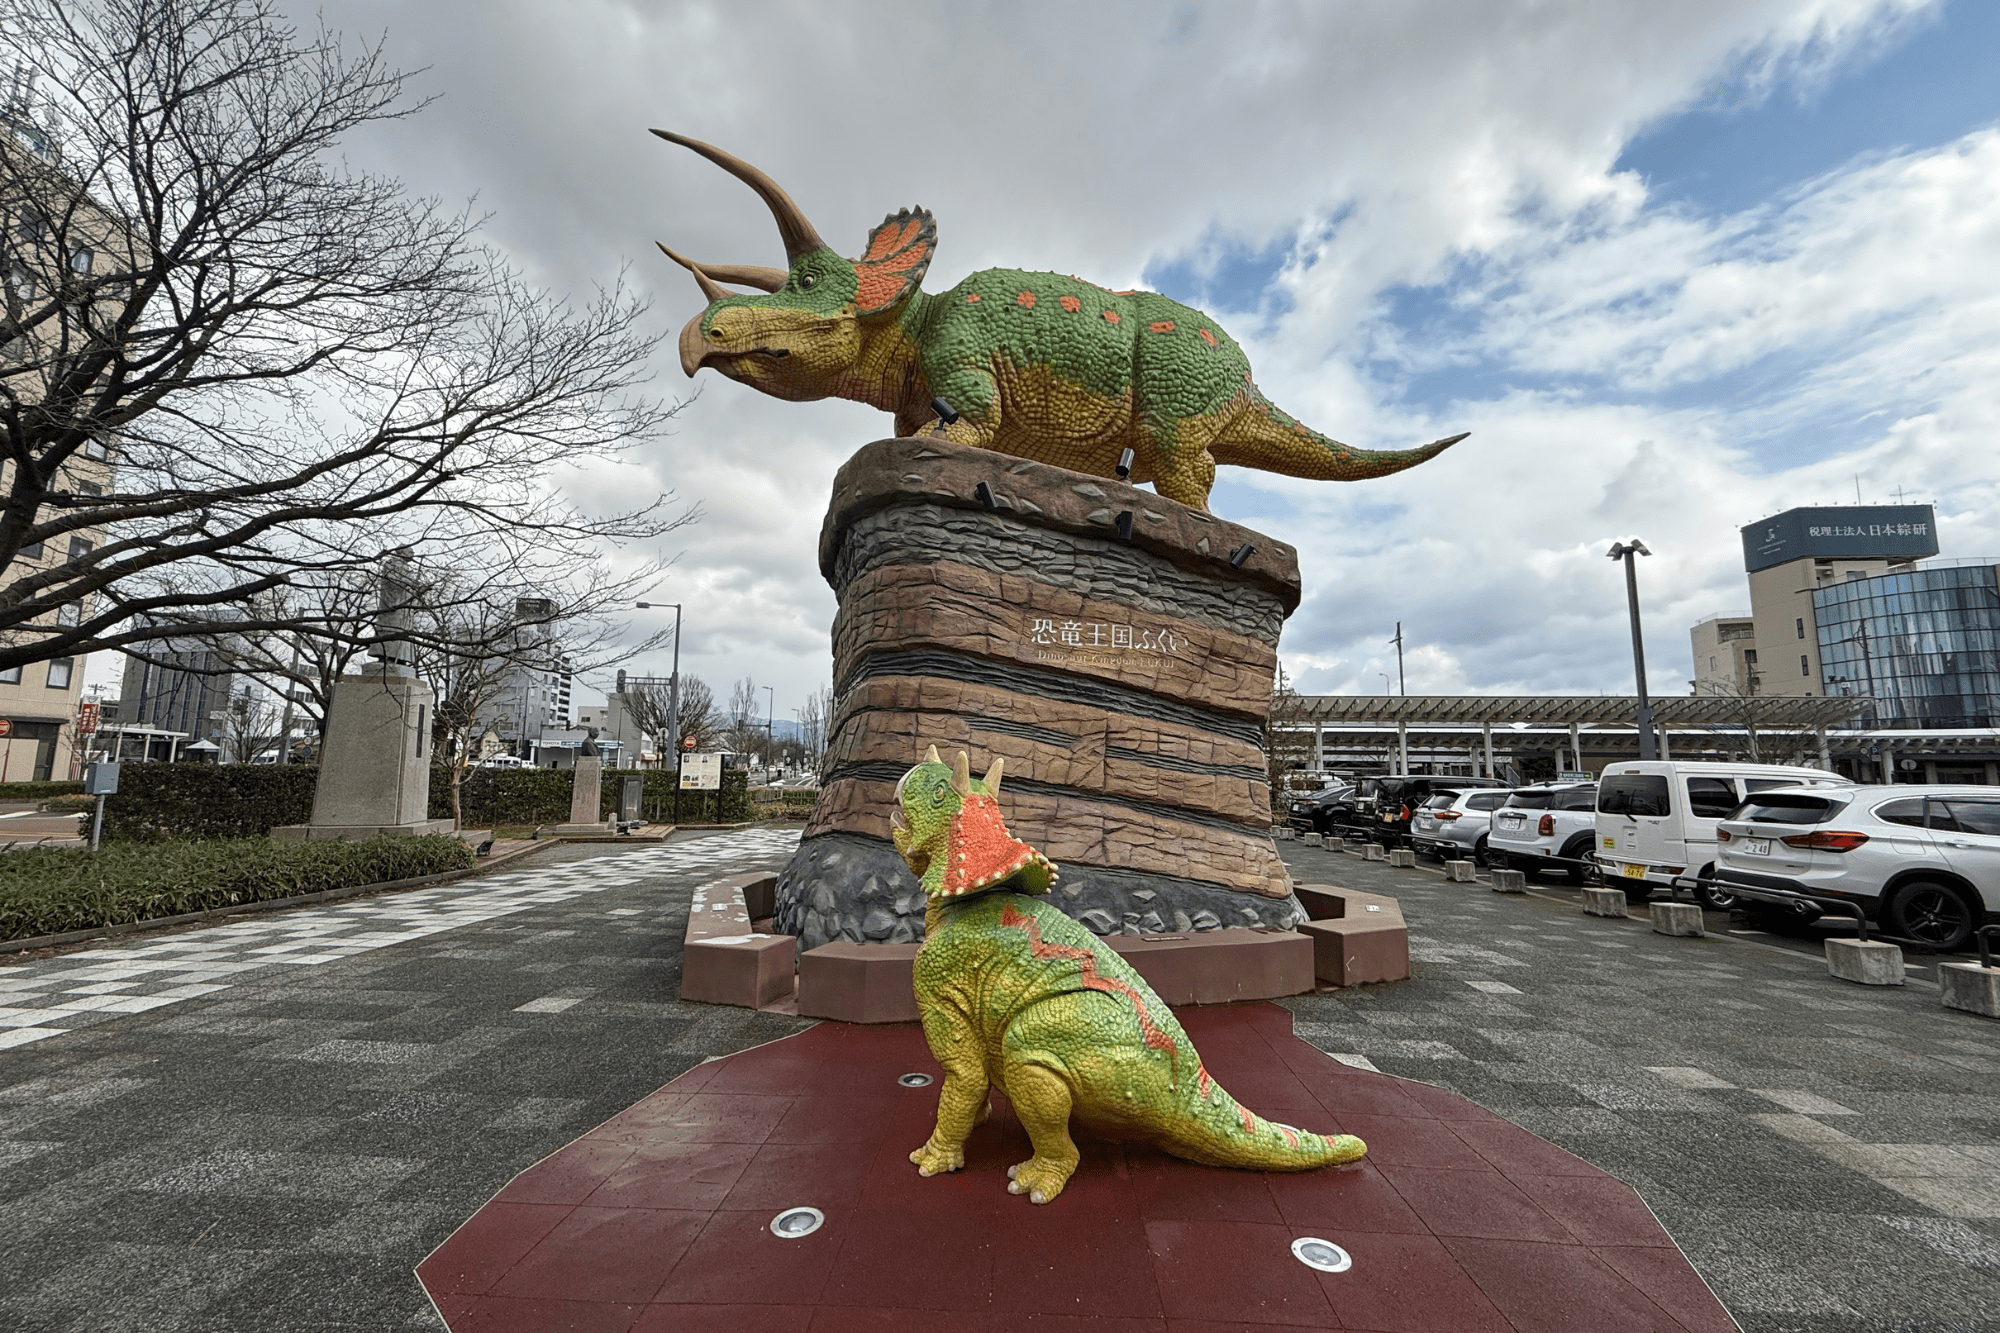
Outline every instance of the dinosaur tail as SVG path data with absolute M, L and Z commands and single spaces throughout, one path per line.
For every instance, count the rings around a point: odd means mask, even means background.
M 1351 446 L 1314 431 L 1273 406 L 1254 385 L 1246 384 L 1244 406 L 1231 424 L 1209 448 L 1216 463 L 1241 465 L 1307 479 L 1354 481 L 1390 475 L 1426 461 L 1467 436 L 1463 433 L 1411 449 L 1378 451 Z
M 1353 1135 L 1321 1135 L 1261 1118 L 1243 1107 L 1198 1065 L 1196 1079 L 1176 1123 L 1167 1127 L 1160 1146 L 1185 1159 L 1211 1165 L 1270 1171 L 1297 1171 L 1355 1161 L 1368 1151 L 1364 1142 Z

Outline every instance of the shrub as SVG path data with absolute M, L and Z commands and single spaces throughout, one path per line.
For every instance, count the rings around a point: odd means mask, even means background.
M 383 837 L 369 841 L 276 842 L 265 837 L 225 841 L 108 845 L 95 854 L 75 849 L 39 849 L 0 855 L 0 939 L 19 939 L 410 878 L 468 867 L 474 863 L 473 849 L 455 836 Z
M 252 838 L 267 834 L 274 826 L 304 824 L 310 818 L 317 767 L 304 765 L 230 765 L 140 763 L 121 766 L 118 792 L 107 799 L 104 834 L 106 841 L 206 840 Z
M 7 801 L 40 800 L 62 795 L 80 794 L 83 790 L 81 781 L 27 781 L 0 783 L 0 800 Z

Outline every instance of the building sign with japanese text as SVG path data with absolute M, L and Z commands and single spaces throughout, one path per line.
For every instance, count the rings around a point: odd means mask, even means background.
M 1796 508 L 1741 529 L 1746 570 L 1753 573 L 1802 558 L 1852 559 L 1919 559 L 1939 553 L 1934 511 L 1931 505 L 1875 505 Z

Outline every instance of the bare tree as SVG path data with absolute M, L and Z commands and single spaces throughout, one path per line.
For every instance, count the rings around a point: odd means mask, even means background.
M 369 569 L 385 548 L 412 547 L 419 562 L 473 552 L 498 579 L 525 588 L 567 585 L 554 571 L 657 539 L 677 522 L 664 495 L 608 517 L 581 512 L 548 483 L 550 466 L 613 458 L 658 433 L 675 410 L 642 392 L 655 335 L 622 285 L 575 303 L 535 290 L 479 242 L 478 217 L 408 196 L 396 182 L 343 169 L 338 146 L 349 131 L 418 112 L 380 50 L 289 27 L 270 0 L 9 0 L 10 48 L 41 92 L 0 131 L 0 194 L 9 263 L 0 350 L 0 666 L 185 637 L 223 622 L 235 635 L 306 635 L 350 652 L 368 641 L 345 605 L 271 594 Z M 643 561 L 624 582 L 641 585 L 660 568 Z M 590 602 L 608 576 L 559 601 Z
M 800 723 L 800 762 L 818 777 L 821 771 L 833 706 L 833 695 L 829 686 L 824 685 L 807 695 L 805 703 L 794 711 Z
M 1271 808 L 1274 819 L 1281 819 L 1288 808 L 1287 778 L 1305 768 L 1311 755 L 1311 743 L 1304 725 L 1305 705 L 1280 663 L 1276 671 L 1272 702 L 1263 733 Z
M 220 727 L 216 737 L 222 751 L 220 758 L 229 763 L 249 763 L 271 743 L 276 733 L 278 710 L 252 686 L 247 684 L 230 696 L 220 712 Z
M 729 748 L 740 754 L 762 753 L 768 748 L 766 724 L 760 716 L 761 704 L 753 677 L 747 675 L 732 686 L 730 700 L 725 716 L 725 739 Z

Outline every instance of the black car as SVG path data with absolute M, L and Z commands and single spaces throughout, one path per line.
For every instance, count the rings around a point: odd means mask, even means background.
M 1366 812 L 1366 822 L 1372 833 L 1388 846 L 1409 846 L 1409 833 L 1414 814 L 1431 796 L 1444 792 L 1457 793 L 1475 789 L 1503 788 L 1509 785 L 1496 779 L 1434 775 L 1408 775 L 1374 778 L 1364 784 L 1362 796 L 1373 798 L 1372 808 Z
M 1327 834 L 1335 831 L 1336 818 L 1344 821 L 1356 788 L 1347 784 L 1336 784 L 1319 792 L 1293 798 L 1289 806 L 1287 821 L 1297 832 Z

